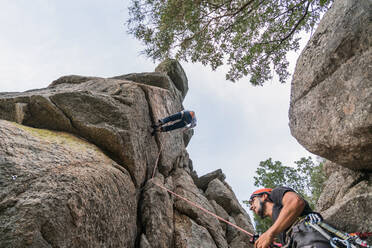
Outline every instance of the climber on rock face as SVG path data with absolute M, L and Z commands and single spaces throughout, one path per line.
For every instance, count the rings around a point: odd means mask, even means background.
M 188 129 L 195 127 L 197 122 L 196 118 L 195 113 L 194 111 L 183 110 L 183 111 L 177 113 L 159 120 L 157 124 L 151 126 L 154 128 L 153 132 L 150 134 L 154 135 L 157 132 L 166 132 L 174 130 L 185 127 Z M 178 121 L 174 123 L 173 124 L 164 126 L 165 124 L 171 122 L 175 122 L 173 121 Z
M 308 203 L 292 189 L 287 187 L 277 187 L 273 189 L 265 188 L 253 192 L 249 200 L 250 210 L 251 210 L 262 218 L 269 217 L 273 220 L 273 225 L 265 232 L 260 236 L 254 244 L 255 248 L 265 248 L 272 244 L 275 236 L 279 234 L 281 243 L 287 247 L 299 248 L 300 247 L 309 247 L 322 248 L 331 247 L 330 242 L 310 226 L 305 225 L 305 217 L 309 214 L 313 212 Z

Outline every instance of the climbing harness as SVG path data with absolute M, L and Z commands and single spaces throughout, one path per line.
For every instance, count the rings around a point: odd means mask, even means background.
M 372 246 L 368 245 L 366 241 L 362 240 L 362 238 L 358 235 L 356 233 L 350 234 L 340 231 L 325 223 L 322 219 L 320 215 L 315 213 L 310 213 L 312 214 L 307 215 L 305 219 L 305 224 L 310 226 L 316 230 L 326 238 L 330 243 L 333 248 L 338 248 L 342 247 L 351 248 L 357 248 L 359 244 L 359 246 L 368 248 L 372 248 Z M 369 237 L 368 233 L 361 233 L 366 235 L 362 237 Z M 332 235 L 330 235 L 333 234 L 333 238 Z

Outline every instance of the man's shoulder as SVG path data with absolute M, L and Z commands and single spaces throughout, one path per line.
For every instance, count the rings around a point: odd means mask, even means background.
M 272 191 L 270 195 L 270 197 L 275 203 L 275 200 L 279 200 L 279 198 L 281 203 L 281 198 L 283 197 L 286 192 L 295 192 L 292 188 L 284 186 L 277 186 L 279 187 L 275 187 Z
M 286 186 L 278 186 L 274 188 L 273 188 L 272 192 L 276 191 L 280 191 L 284 190 L 289 191 L 293 191 L 295 190 L 291 188 Z

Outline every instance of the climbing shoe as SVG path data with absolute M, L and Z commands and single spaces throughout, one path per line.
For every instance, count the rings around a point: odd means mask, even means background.
M 156 124 L 152 124 L 151 127 L 155 129 L 159 128 L 162 124 L 163 125 L 162 121 L 159 119 Z
M 151 133 L 152 136 L 154 136 L 156 132 L 160 132 L 161 131 L 161 127 L 159 126 L 155 126 L 157 127 L 153 127 L 153 131 Z
M 157 133 L 155 132 L 160 132 L 160 130 L 159 129 L 155 129 L 151 132 L 151 136 L 153 136 Z
M 154 136 L 156 133 L 156 129 L 155 129 L 151 132 L 151 136 Z

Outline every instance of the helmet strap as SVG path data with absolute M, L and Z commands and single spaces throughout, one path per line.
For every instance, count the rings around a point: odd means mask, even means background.
M 266 200 L 263 200 L 259 199 L 260 208 L 259 209 L 258 214 L 263 220 L 265 217 L 265 215 L 264 215 L 266 207 L 266 203 L 265 205 Z

